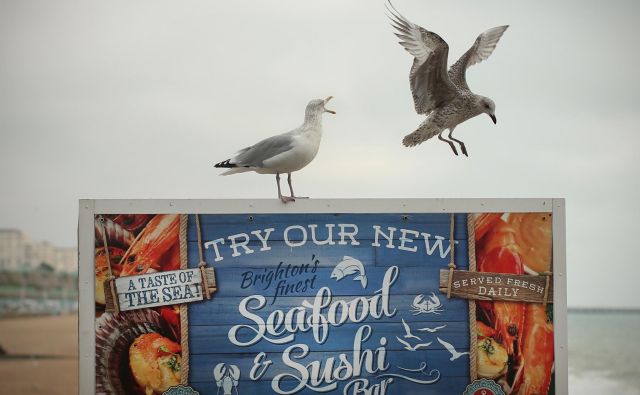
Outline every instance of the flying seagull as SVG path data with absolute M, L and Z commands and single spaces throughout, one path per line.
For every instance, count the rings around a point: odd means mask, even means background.
M 409 326 L 405 321 L 406 320 L 402 319 L 402 323 L 404 327 L 406 333 L 404 336 L 404 338 L 414 338 L 420 341 L 422 341 L 423 340 L 419 337 L 412 334 L 411 335 L 411 330 Z
M 491 99 L 474 93 L 469 89 L 466 80 L 466 68 L 487 59 L 493 52 L 499 40 L 509 26 L 500 26 L 489 29 L 479 35 L 469 50 L 462 55 L 460 59 L 447 70 L 448 54 L 449 48 L 446 42 L 438 35 L 411 22 L 399 13 L 390 2 L 386 6 L 393 26 L 396 30 L 395 35 L 402 41 L 398 42 L 414 57 L 409 79 L 416 112 L 428 116 L 417 129 L 403 139 L 403 144 L 408 147 L 417 145 L 437 135 L 439 139 L 449 144 L 454 153 L 458 155 L 454 142 L 458 143 L 463 154 L 469 156 L 463 142 L 453 137 L 452 134 L 457 125 L 485 112 L 496 124 L 495 105 Z M 446 129 L 450 129 L 446 139 L 442 134 Z
M 420 348 L 426 348 L 432 344 L 432 342 L 422 343 L 416 344 L 415 346 L 411 346 L 410 343 L 407 342 L 396 336 L 396 338 L 400 343 L 404 345 L 404 349 L 410 351 L 415 351 L 419 349 Z
M 419 329 L 417 330 L 419 331 L 433 333 L 437 332 L 437 331 L 446 327 L 446 325 L 443 325 L 439 326 L 432 328 L 427 327 Z
M 334 114 L 336 112 L 325 108 L 326 103 L 333 98 L 329 96 L 325 99 L 311 100 L 306 107 L 304 122 L 301 126 L 289 132 L 267 138 L 253 145 L 240 150 L 234 157 L 214 165 L 218 168 L 231 168 L 220 175 L 229 175 L 243 172 L 254 171 L 261 174 L 276 174 L 276 179 L 278 190 L 278 198 L 284 203 L 291 202 L 304 197 L 295 197 L 292 185 L 291 173 L 302 169 L 314 159 L 318 151 L 322 135 L 322 113 L 327 112 Z M 280 173 L 286 173 L 291 196 L 283 196 L 280 187 Z
M 469 352 L 459 352 L 455 349 L 453 345 L 443 340 L 438 337 L 437 339 L 451 354 L 450 361 L 453 361 L 461 357 L 461 356 L 469 354 Z

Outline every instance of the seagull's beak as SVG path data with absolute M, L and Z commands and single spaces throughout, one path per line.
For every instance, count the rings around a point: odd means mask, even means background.
M 330 96 L 325 99 L 324 100 L 325 104 L 329 102 L 333 97 L 334 96 Z M 332 110 L 326 109 L 325 107 L 325 112 L 328 112 L 332 114 L 336 114 L 336 112 Z
M 494 124 L 497 124 L 497 119 L 495 115 L 493 114 L 489 114 L 489 115 L 492 120 Z

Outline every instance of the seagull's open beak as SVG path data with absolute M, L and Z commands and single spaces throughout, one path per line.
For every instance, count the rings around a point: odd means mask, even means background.
M 333 97 L 334 96 L 330 96 L 325 99 L 324 100 L 325 104 L 329 102 L 328 101 L 332 99 Z M 332 114 L 336 114 L 336 112 L 332 110 L 326 109 L 325 107 L 325 112 L 328 112 Z
M 497 124 L 497 119 L 495 115 L 491 114 L 489 114 L 489 115 L 492 120 L 494 124 Z

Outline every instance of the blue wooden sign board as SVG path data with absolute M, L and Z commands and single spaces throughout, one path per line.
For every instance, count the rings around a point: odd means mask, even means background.
M 469 329 L 468 301 L 448 298 L 438 290 L 439 273 L 450 261 L 450 214 L 403 213 L 341 214 L 252 214 L 200 214 L 202 237 L 206 263 L 215 268 L 218 289 L 212 299 L 188 305 L 189 385 L 203 394 L 269 394 L 427 394 L 462 393 L 469 383 Z M 458 269 L 468 269 L 467 225 L 466 214 L 455 214 L 455 262 Z M 195 216 L 189 215 L 187 232 L 189 269 L 199 264 Z

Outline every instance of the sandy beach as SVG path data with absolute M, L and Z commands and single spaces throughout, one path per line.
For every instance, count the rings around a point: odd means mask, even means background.
M 0 383 L 0 394 L 76 394 L 78 390 L 78 371 L 77 316 L 73 315 L 55 316 L 8 318 L 0 319 L 0 345 L 7 354 L 0 355 L 0 377 L 4 378 Z

